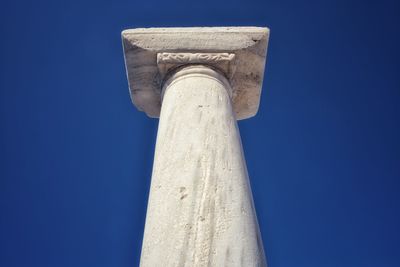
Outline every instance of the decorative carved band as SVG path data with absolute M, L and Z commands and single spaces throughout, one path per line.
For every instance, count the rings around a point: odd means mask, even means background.
M 231 61 L 235 59 L 235 54 L 227 53 L 158 53 L 157 58 L 157 64 L 168 63 L 172 64 L 177 63 L 184 63 L 188 64 L 197 63 L 205 63 L 209 64 L 222 62 Z
M 162 77 L 170 70 L 174 68 L 187 64 L 203 64 L 212 66 L 217 68 L 224 72 L 228 79 L 233 75 L 234 70 L 234 66 L 235 54 L 231 53 L 170 53 L 167 52 L 163 53 L 157 53 L 157 62 L 160 73 Z

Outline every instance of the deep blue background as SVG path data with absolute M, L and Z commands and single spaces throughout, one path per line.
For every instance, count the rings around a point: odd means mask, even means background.
M 400 1 L 351 1 L 347 0 L 309 1 L 288 0 L 276 1 L 152 1 L 67 1 L 55 0 L 35 1 L 1 0 L 0 12 L 0 266 L 48 267 L 138 266 L 158 120 L 148 118 L 133 107 L 130 101 L 125 73 L 120 33 L 125 28 L 160 26 L 269 26 L 271 35 L 260 110 L 256 117 L 239 123 L 263 239 L 270 267 L 325 266 L 400 266 Z

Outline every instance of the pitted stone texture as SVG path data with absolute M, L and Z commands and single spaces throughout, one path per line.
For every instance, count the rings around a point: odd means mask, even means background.
M 158 72 L 157 59 L 157 54 L 166 52 L 175 53 L 227 53 L 235 55 L 235 71 L 232 77 L 228 77 L 233 90 L 233 107 L 236 119 L 244 119 L 256 115 L 259 106 L 269 34 L 268 28 L 252 27 L 200 27 L 198 28 L 162 28 L 130 29 L 122 32 L 125 60 L 128 78 L 132 101 L 138 109 L 144 111 L 149 117 L 159 117 L 161 106 L 160 93 L 164 74 Z M 208 64 L 213 66 L 212 61 Z
M 259 229 L 255 213 L 248 175 L 236 119 L 233 113 L 227 82 L 223 76 L 203 67 L 191 67 L 180 71 L 167 82 L 160 119 L 144 236 L 140 267 L 219 267 L 223 266 L 236 267 L 265 267 L 266 263 Z

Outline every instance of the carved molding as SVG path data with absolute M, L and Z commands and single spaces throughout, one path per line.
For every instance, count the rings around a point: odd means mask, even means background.
M 168 71 L 171 75 L 174 67 L 179 68 L 188 63 L 187 58 L 179 63 L 177 59 L 171 63 L 165 63 L 163 53 L 180 54 L 234 54 L 233 60 L 225 60 L 230 57 L 216 57 L 217 62 L 206 61 L 203 57 L 197 56 L 197 60 L 191 60 L 193 64 L 205 65 L 217 70 L 227 78 L 232 88 L 233 95 L 232 101 L 237 120 L 249 118 L 256 114 L 259 106 L 269 34 L 269 29 L 258 27 L 195 27 L 193 28 L 150 28 L 130 29 L 122 32 L 122 37 L 125 62 L 129 84 L 131 98 L 135 106 L 151 117 L 159 117 L 161 108 L 161 91 Z M 161 58 L 157 63 L 157 56 Z
M 234 59 L 235 55 L 231 53 L 158 53 L 157 58 L 157 64 L 168 63 L 188 63 L 186 64 L 195 63 L 214 63 L 226 61 L 231 61 Z
M 157 53 L 157 63 L 159 71 L 162 78 L 166 75 L 168 71 L 174 68 L 188 64 L 200 64 L 209 65 L 217 68 L 223 72 L 229 80 L 231 78 L 235 70 L 235 54 L 231 53 L 168 53 Z

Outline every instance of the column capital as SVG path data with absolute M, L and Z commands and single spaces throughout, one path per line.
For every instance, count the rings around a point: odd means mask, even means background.
M 134 105 L 151 117 L 159 117 L 161 105 L 161 91 L 162 83 L 169 71 L 185 65 L 201 64 L 217 69 L 225 75 L 231 85 L 233 93 L 232 99 L 234 111 L 237 119 L 244 119 L 254 116 L 257 112 L 259 104 L 263 78 L 269 32 L 268 28 L 252 27 L 206 27 L 202 28 L 153 28 L 124 30 L 122 33 L 125 61 L 131 96 Z
M 165 53 L 157 53 L 157 63 L 159 71 L 160 76 L 164 79 L 167 74 L 172 70 L 187 65 L 207 65 L 211 67 L 215 68 L 221 71 L 228 79 L 232 78 L 235 71 L 235 54 L 231 53 Z

